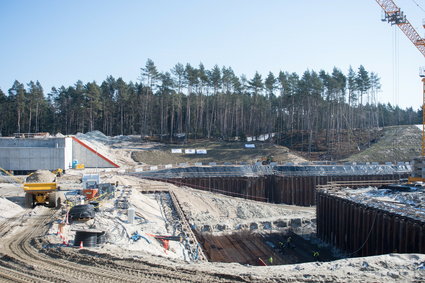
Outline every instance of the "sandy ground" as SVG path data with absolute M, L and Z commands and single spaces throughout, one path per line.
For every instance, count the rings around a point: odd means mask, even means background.
M 132 204 L 143 217 L 137 220 L 136 225 L 128 224 L 126 213 L 109 209 L 114 205 L 112 201 L 105 202 L 98 216 L 97 228 L 107 228 L 111 235 L 108 243 L 101 248 L 95 248 L 97 252 L 114 254 L 126 257 L 135 257 L 152 258 L 153 263 L 158 260 L 162 262 L 167 258 L 166 264 L 178 267 L 186 264 L 185 249 L 178 243 L 172 242 L 169 250 L 165 252 L 161 243 L 153 238 L 149 234 L 171 234 L 165 224 L 165 217 L 157 198 L 151 195 L 142 195 L 139 190 L 157 188 L 168 188 L 174 191 L 185 210 L 190 211 L 189 220 L 195 225 L 211 225 L 220 222 L 237 230 L 238 224 L 253 222 L 284 220 L 293 218 L 314 219 L 314 209 L 308 208 L 283 205 L 273 205 L 219 195 L 207 192 L 202 192 L 187 188 L 179 188 L 173 185 L 139 179 L 132 176 L 115 175 L 105 172 L 103 177 L 105 181 L 119 181 L 122 189 L 126 188 L 131 191 L 130 199 Z M 266 279 L 278 281 L 283 276 L 294 281 L 311 281 L 358 282 L 362 281 L 373 282 L 387 282 L 415 281 L 420 282 L 425 274 L 425 255 L 413 254 L 392 254 L 371 257 L 346 259 L 330 262 L 317 262 L 283 266 L 261 267 L 245 266 L 234 263 L 227 264 L 221 263 L 202 263 L 192 264 L 192 268 L 203 270 L 214 271 L 225 274 L 237 274 L 243 276 L 248 276 L 254 280 Z M 1 221 L 23 212 L 23 208 L 9 199 L 22 194 L 17 187 L 9 184 L 0 184 L 0 209 Z M 49 237 L 52 242 L 60 243 L 61 239 L 56 235 L 57 227 L 53 223 Z M 126 237 L 136 230 L 146 238 L 134 242 Z M 46 208 L 37 207 L 33 213 Z M 67 237 L 72 238 L 72 234 L 70 230 Z M 74 178 L 78 180 L 79 176 L 75 174 Z
M 116 196 L 127 195 L 130 203 L 136 210 L 136 221 L 132 224 L 128 222 L 127 211 L 114 208 L 114 199 L 101 203 L 101 209 L 93 221 L 80 224 L 84 227 L 103 229 L 109 234 L 106 244 L 99 248 L 93 248 L 95 252 L 114 254 L 124 258 L 140 258 L 147 259 L 151 262 L 169 266 L 177 270 L 182 266 L 196 270 L 206 270 L 220 274 L 234 274 L 249 278 L 253 281 L 260 282 L 302 281 L 307 282 L 422 282 L 425 275 L 425 254 L 392 254 L 359 258 L 350 258 L 329 262 L 318 262 L 269 267 L 247 266 L 235 263 L 198 263 L 190 257 L 188 247 L 178 242 L 170 242 L 170 249 L 165 251 L 162 244 L 150 235 L 179 235 L 179 229 L 175 223 L 175 217 L 167 208 L 167 197 L 161 198 L 152 194 L 141 194 L 142 190 L 169 190 L 174 192 L 192 226 L 202 230 L 208 230 L 215 233 L 228 233 L 242 229 L 262 231 L 268 229 L 278 230 L 285 225 L 294 225 L 296 232 L 315 231 L 315 207 L 310 208 L 270 204 L 234 198 L 213 193 L 205 192 L 154 181 L 143 180 L 133 176 L 120 175 L 113 171 L 104 173 L 99 170 L 103 182 L 119 183 L 119 190 Z M 16 184 L 0 183 L 0 225 L 13 224 L 7 237 L 13 237 L 14 233 L 18 233 L 23 227 L 12 221 L 13 217 L 23 213 L 31 213 L 35 215 L 46 208 L 38 207 L 29 211 L 22 207 L 23 194 L 22 187 Z M 137 165 L 128 154 L 134 144 L 130 137 L 127 142 L 118 142 L 123 146 L 118 147 L 114 140 L 102 140 L 102 136 L 98 134 L 91 142 L 95 144 L 97 139 L 99 152 L 129 166 Z M 67 170 L 67 174 L 57 180 L 63 188 L 81 188 L 80 180 L 83 173 L 88 171 Z M 53 222 L 47 237 L 52 243 L 60 244 L 63 240 L 57 234 L 58 229 L 57 222 Z M 67 226 L 65 233 L 66 241 L 73 238 L 72 226 Z M 130 240 L 130 235 L 136 231 L 144 237 L 136 241 Z M 123 147 L 130 147 L 123 151 Z M 117 140 L 126 140 L 121 137 Z
M 169 250 L 165 250 L 161 242 L 155 239 L 153 235 L 171 235 L 172 233 L 168 227 L 169 219 L 164 215 L 158 195 L 149 194 L 145 195 L 134 189 L 121 187 L 117 192 L 117 196 L 122 194 L 129 198 L 130 206 L 134 208 L 137 215 L 133 223 L 129 223 L 128 213 L 126 209 L 118 209 L 114 208 L 115 199 L 106 200 L 101 202 L 100 210 L 93 220 L 77 222 L 77 221 L 66 227 L 62 235 L 66 242 L 70 241 L 70 245 L 74 244 L 75 230 L 95 229 L 106 232 L 106 244 L 102 246 L 102 252 L 108 252 L 125 256 L 136 255 L 142 253 L 185 260 L 185 247 L 178 242 L 169 242 Z M 49 240 L 53 243 L 58 244 L 64 239 L 55 236 L 59 230 L 57 222 L 50 229 L 49 234 L 52 235 Z M 136 240 L 130 238 L 136 232 L 142 237 Z

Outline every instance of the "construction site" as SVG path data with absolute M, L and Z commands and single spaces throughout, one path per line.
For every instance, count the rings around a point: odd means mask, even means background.
M 412 174 L 414 166 L 408 162 L 367 163 L 308 162 L 282 147 L 282 161 L 265 164 L 254 159 L 250 164 L 207 162 L 166 163 L 170 155 L 185 156 L 157 143 L 141 143 L 138 136 L 108 137 L 96 131 L 69 137 L 13 137 L 0 139 L 2 175 L 0 187 L 1 215 L 0 276 L 4 282 L 74 282 L 78 281 L 139 282 L 299 282 L 328 281 L 343 282 L 356 280 L 379 281 L 421 281 L 425 273 L 425 217 L 423 211 L 423 188 L 419 186 L 395 185 Z M 163 165 L 150 165 L 133 159 L 136 153 L 156 154 Z M 190 145 L 176 147 L 183 152 Z M 264 142 L 256 142 L 258 148 Z
M 425 282 L 425 103 L 422 110 L 424 124 L 386 127 L 367 134 L 367 141 L 345 151 L 341 145 L 336 158 L 314 160 L 314 156 L 328 156 L 322 152 L 311 152 L 313 132 L 310 128 L 308 153 L 296 148 L 304 148 L 307 143 L 301 133 L 301 142 L 291 148 L 275 142 L 275 132 L 242 139 L 191 140 L 184 134 L 183 142 L 157 142 L 152 136 L 130 135 L 108 136 L 97 130 L 71 135 L 40 133 L 20 133 L 7 137 L 0 136 L 0 282 Z M 425 57 L 425 41 L 410 24 L 394 1 L 377 1 L 384 13 L 383 20 L 399 27 Z M 297 132 L 282 138 L 282 142 L 296 140 Z M 425 73 L 422 77 L 425 99 Z

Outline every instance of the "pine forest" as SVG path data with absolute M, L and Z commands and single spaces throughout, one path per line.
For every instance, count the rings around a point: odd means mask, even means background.
M 325 131 L 331 134 L 331 139 L 339 139 L 341 134 L 357 129 L 365 129 L 402 124 L 421 124 L 422 110 L 404 109 L 388 104 L 377 103 L 380 92 L 380 80 L 378 74 L 368 71 L 362 65 L 354 69 L 350 67 L 346 75 L 336 67 L 331 72 L 307 70 L 301 74 L 282 71 L 276 74 L 270 72 L 264 76 L 256 72 L 252 78 L 235 74 L 231 67 L 220 67 L 216 65 L 211 69 L 206 69 L 202 63 L 196 67 L 179 63 L 166 72 L 159 71 L 152 60 L 148 59 L 141 71 L 137 82 L 126 82 L 121 78 L 107 77 L 102 83 L 77 81 L 73 86 L 53 87 L 49 92 L 45 91 L 39 82 L 30 81 L 27 85 L 16 80 L 7 92 L 0 90 L 0 134 L 4 136 L 20 133 L 46 132 L 68 134 L 98 130 L 108 135 L 137 135 L 155 137 L 161 141 L 172 141 L 179 136 L 192 139 L 206 138 L 210 139 L 233 140 L 237 137 L 241 140 L 248 136 L 254 136 L 267 133 L 288 133 L 301 132 L 310 145 L 316 133 Z

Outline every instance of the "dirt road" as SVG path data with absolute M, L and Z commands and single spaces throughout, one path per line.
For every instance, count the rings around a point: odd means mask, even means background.
M 0 234 L 3 240 L 0 252 L 0 277 L 2 281 L 11 282 L 248 282 L 244 279 L 236 276 L 226 276 L 187 269 L 177 269 L 169 266 L 153 264 L 145 260 L 115 258 L 109 255 L 98 254 L 89 250 L 55 246 L 50 245 L 38 236 L 46 234 L 50 223 L 54 218 L 55 210 L 44 209 L 39 214 L 33 215 L 27 210 L 13 219 L 0 224 Z M 25 224 L 20 231 L 8 236 L 8 232 L 12 226 L 19 223 Z

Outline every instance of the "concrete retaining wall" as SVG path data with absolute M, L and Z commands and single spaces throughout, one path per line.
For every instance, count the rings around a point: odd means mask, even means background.
M 89 168 L 115 168 L 119 166 L 117 165 L 88 146 L 72 137 L 64 138 L 0 138 L 0 167 L 6 170 L 19 171 L 52 170 L 60 168 L 65 170 L 71 168 L 73 160 L 77 160 Z
M 67 169 L 71 166 L 70 156 L 69 152 L 72 151 L 71 139 L 69 138 L 28 139 L 16 139 L 4 138 L 0 140 L 0 166 L 6 170 L 21 171 L 29 171 L 43 169 L 50 170 L 54 170 L 58 168 Z

